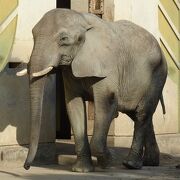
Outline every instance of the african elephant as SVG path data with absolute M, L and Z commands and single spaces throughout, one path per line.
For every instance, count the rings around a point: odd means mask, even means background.
M 158 43 L 152 35 L 144 29 L 133 23 L 123 20 L 115 22 L 107 22 L 91 14 L 85 13 L 79 13 L 73 10 L 59 9 L 55 9 L 46 13 L 33 29 L 34 45 L 29 64 L 28 69 L 17 73 L 20 77 L 28 72 L 30 81 L 31 107 L 32 120 L 29 152 L 24 167 L 28 170 L 35 156 L 37 149 L 40 131 L 43 97 L 43 93 L 47 76 L 56 68 L 61 66 L 65 91 L 65 98 L 68 114 L 75 138 L 75 144 L 77 156 L 77 160 L 71 170 L 81 172 L 86 172 L 93 171 L 94 168 L 92 163 L 91 154 L 97 157 L 98 163 L 103 166 L 107 166 L 112 157 L 107 147 L 107 135 L 112 119 L 118 116 L 118 111 L 127 114 L 134 122 L 134 135 L 131 148 L 128 157 L 123 163 L 126 167 L 131 168 L 138 169 L 145 165 L 159 165 L 159 152 L 154 133 L 152 121 L 152 116 L 156 109 L 158 103 L 162 96 L 162 90 L 166 80 L 167 72 L 167 67 L 166 62 Z M 85 101 L 94 100 L 95 108 L 95 119 L 93 135 L 89 146 L 87 132 Z

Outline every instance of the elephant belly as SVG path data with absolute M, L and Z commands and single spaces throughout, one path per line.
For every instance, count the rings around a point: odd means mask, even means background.
M 152 77 L 152 73 L 147 67 L 139 68 L 141 69 L 140 71 L 138 67 L 133 66 L 133 63 L 129 63 L 128 69 L 126 69 L 126 72 L 122 78 L 119 78 L 120 80 L 118 92 L 118 101 L 119 111 L 121 112 L 125 112 L 132 111 L 136 109 L 139 103 L 147 93 L 150 86 L 151 86 Z
M 146 87 L 145 89 L 141 83 L 141 86 L 139 86 L 128 88 L 119 94 L 118 101 L 118 110 L 123 113 L 129 112 L 130 111 L 134 111 L 137 107 L 140 101 L 142 100 L 146 93 L 147 89 Z
M 118 103 L 118 111 L 123 112 L 121 113 L 131 112 L 129 111 L 134 111 L 136 108 L 138 104 L 138 100 L 132 100 L 128 98 L 129 99 L 125 99 L 121 98 L 120 99 Z

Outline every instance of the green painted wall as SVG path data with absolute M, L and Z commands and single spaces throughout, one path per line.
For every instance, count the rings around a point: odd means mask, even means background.
M 0 0 L 0 71 L 2 71 L 6 65 L 7 64 L 9 55 L 10 55 L 14 40 L 15 36 L 16 29 L 17 23 L 17 16 L 10 20 L 10 22 L 8 21 L 9 23 L 6 22 L 8 18 L 13 12 L 18 5 L 18 0 Z M 5 25 L 5 29 L 4 27 Z
M 160 1 L 165 9 L 167 13 L 171 19 L 173 23 L 176 27 L 178 30 L 179 32 L 180 30 L 180 19 L 179 21 L 180 16 L 180 12 L 177 6 L 173 0 L 160 0 Z
M 17 6 L 18 4 L 18 0 L 0 0 L 0 24 L 10 15 Z
M 175 57 L 177 62 L 180 62 L 180 41 L 179 37 L 177 35 L 177 33 L 180 35 L 180 10 L 174 0 L 160 0 L 160 2 L 162 5 L 162 6 L 165 11 L 165 14 L 163 11 L 159 6 L 158 12 L 159 30 L 161 34 L 167 43 L 168 47 L 169 48 L 170 48 L 172 52 L 174 57 Z M 180 72 L 176 66 L 175 65 L 172 58 L 172 54 L 169 53 L 166 46 L 161 42 L 160 43 L 160 44 L 165 55 L 167 60 L 168 66 L 168 75 L 173 81 L 177 86 L 177 90 L 178 98 L 179 101 L 178 104 L 174 104 L 172 105 L 176 108 L 177 107 L 179 111 L 179 132 L 180 130 L 180 83 Z M 178 32 L 176 33 L 175 33 L 175 31 Z

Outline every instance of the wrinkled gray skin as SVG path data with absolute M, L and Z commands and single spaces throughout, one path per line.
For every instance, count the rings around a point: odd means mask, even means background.
M 118 111 L 127 114 L 134 122 L 134 135 L 132 145 L 128 156 L 123 163 L 126 167 L 136 169 L 141 168 L 143 164 L 155 166 L 159 164 L 159 149 L 155 138 L 152 121 L 152 116 L 155 111 L 160 98 L 167 74 L 167 68 L 166 63 L 158 43 L 152 35 L 142 28 L 128 21 L 119 21 L 112 23 L 106 22 L 95 16 L 90 14 L 82 14 L 71 10 L 59 9 L 55 9 L 46 13 L 33 29 L 34 45 L 29 65 L 28 71 L 30 78 L 31 106 L 32 122 L 29 152 L 24 167 L 29 168 L 35 156 L 37 149 L 40 131 L 42 108 L 43 97 L 45 82 L 49 72 L 43 71 L 49 67 L 55 68 L 62 65 L 63 78 L 65 89 L 65 100 L 71 125 L 74 133 L 77 158 L 77 162 L 73 165 L 72 170 L 78 172 L 87 172 L 95 170 L 92 163 L 91 155 L 96 156 L 100 166 L 105 167 L 110 163 L 112 156 L 107 147 L 107 136 L 110 124 L 113 118 L 117 117 Z M 87 134 L 87 121 L 85 105 L 85 100 L 93 100 L 95 105 L 95 120 L 93 136 L 89 146 Z M 41 71 L 42 75 L 33 74 Z

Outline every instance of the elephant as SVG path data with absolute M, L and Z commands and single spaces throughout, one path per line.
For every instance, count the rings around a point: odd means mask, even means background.
M 46 80 L 49 74 L 53 73 L 60 68 L 62 72 L 65 94 L 65 100 L 68 114 L 74 135 L 77 158 L 71 170 L 77 172 L 87 172 L 94 171 L 91 155 L 96 156 L 99 166 L 106 167 L 111 162 L 112 156 L 107 146 L 107 137 L 110 125 L 113 119 L 118 116 L 119 112 L 126 114 L 134 121 L 134 133 L 131 148 L 127 157 L 123 162 L 126 167 L 132 169 L 139 169 L 144 165 L 148 165 L 155 166 L 159 165 L 159 149 L 156 140 L 153 127 L 152 118 L 159 101 L 163 102 L 162 92 L 167 76 L 167 64 L 162 51 L 156 39 L 147 31 L 143 28 L 127 20 L 122 20 L 115 22 L 108 22 L 92 14 L 86 13 L 80 13 L 74 10 L 62 9 L 53 9 L 46 13 L 34 27 L 32 31 L 34 40 L 34 45 L 27 69 L 25 69 L 17 73 L 18 76 L 29 75 L 31 104 L 31 123 L 30 146 L 24 168 L 29 169 L 34 159 L 37 150 L 39 138 L 42 112 L 43 94 Z M 89 144 L 87 133 L 86 101 L 94 101 L 95 111 L 95 115 L 93 135 Z

